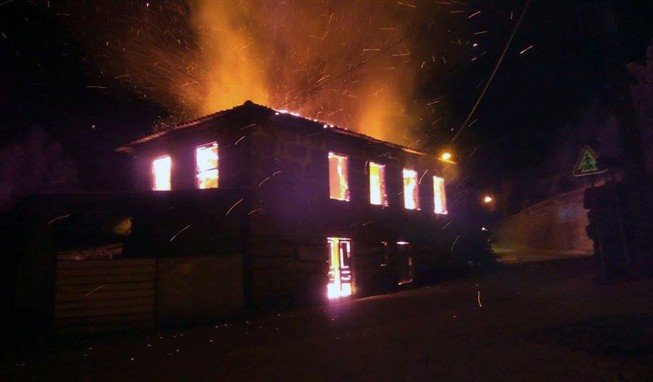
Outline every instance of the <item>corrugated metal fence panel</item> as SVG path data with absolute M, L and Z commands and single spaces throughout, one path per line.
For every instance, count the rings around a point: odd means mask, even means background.
M 55 330 L 59 333 L 67 333 L 76 332 L 83 333 L 155 326 L 155 289 L 156 259 L 115 259 L 106 260 L 59 261 L 57 265 L 56 281 Z

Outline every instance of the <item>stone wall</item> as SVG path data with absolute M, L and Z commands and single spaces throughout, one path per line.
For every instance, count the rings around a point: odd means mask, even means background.
M 502 257 L 518 256 L 524 259 L 537 257 L 556 256 L 567 254 L 592 254 L 592 242 L 585 231 L 588 224 L 587 212 L 583 206 L 583 197 L 585 189 L 579 189 L 568 193 L 558 195 L 529 207 L 522 211 L 501 220 L 492 228 L 495 236 L 494 250 Z

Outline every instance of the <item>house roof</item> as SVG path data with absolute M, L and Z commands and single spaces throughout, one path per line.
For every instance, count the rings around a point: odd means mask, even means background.
M 252 112 L 266 113 L 270 115 L 280 116 L 281 118 L 298 119 L 314 125 L 320 125 L 325 129 L 340 134 L 361 138 L 365 140 L 415 154 L 424 155 L 429 155 L 428 153 L 371 137 L 351 130 L 314 119 L 309 119 L 298 114 L 289 112 L 282 110 L 276 110 L 262 105 L 256 104 L 249 100 L 241 105 L 237 106 L 191 120 L 166 130 L 154 133 L 143 137 L 117 148 L 116 151 L 121 152 L 130 152 L 133 147 L 153 140 L 166 135 L 172 132 L 194 127 L 204 122 L 219 119 L 230 114 L 248 109 Z

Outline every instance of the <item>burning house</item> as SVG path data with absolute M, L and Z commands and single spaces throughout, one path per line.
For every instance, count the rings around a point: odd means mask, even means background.
M 240 106 L 213 114 L 140 139 L 117 149 L 133 156 L 135 190 L 171 193 L 195 190 L 220 198 L 219 190 L 237 190 L 241 196 L 224 214 L 242 213 L 246 220 L 245 229 L 238 233 L 242 251 L 246 300 L 253 306 L 262 306 L 370 293 L 411 282 L 428 270 L 431 258 L 437 256 L 438 236 L 446 222 L 447 206 L 442 163 L 434 156 L 296 115 L 260 106 L 248 101 Z M 233 232 L 212 232 L 217 237 L 224 235 L 234 236 Z M 179 237 L 196 228 L 191 225 Z
M 16 250 L 20 255 L 16 288 L 15 321 L 29 332 L 35 327 L 58 332 L 86 332 L 206 321 L 236 317 L 245 311 L 315 303 L 326 300 L 388 292 L 406 284 L 427 281 L 452 258 L 452 237 L 444 237 L 451 229 L 445 192 L 445 164 L 434 156 L 323 123 L 247 102 L 240 106 L 210 115 L 131 142 L 117 150 L 132 156 L 134 191 L 126 193 L 74 194 L 34 196 L 16 210 L 21 219 Z

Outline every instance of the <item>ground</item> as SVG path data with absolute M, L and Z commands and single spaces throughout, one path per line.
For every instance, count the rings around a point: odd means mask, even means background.
M 591 258 L 511 265 L 480 275 L 385 295 L 222 323 L 179 329 L 106 335 L 101 337 L 69 339 L 37 344 L 20 343 L 5 349 L 0 366 L 0 380 L 122 380 L 192 381 L 209 380 L 453 380 L 457 381 L 528 380 L 653 381 L 653 279 L 600 286 L 592 281 L 596 270 Z

